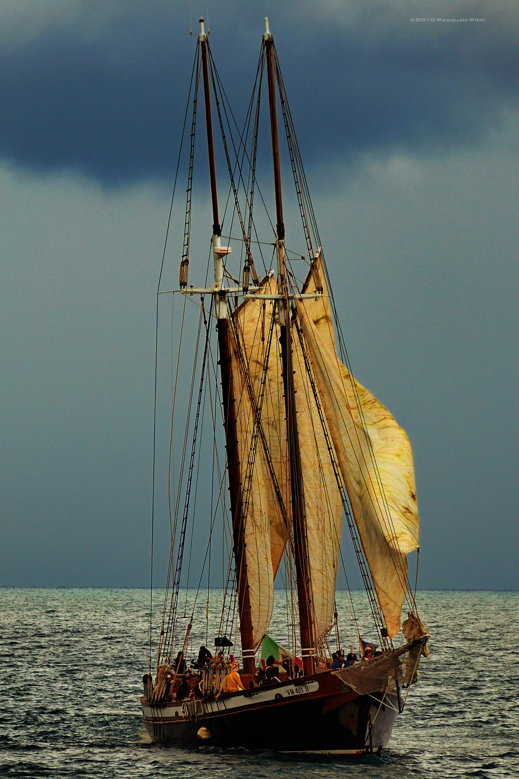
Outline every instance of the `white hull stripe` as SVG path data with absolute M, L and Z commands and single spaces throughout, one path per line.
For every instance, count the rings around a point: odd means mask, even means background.
M 146 719 L 160 720 L 181 717 L 196 717 L 247 707 L 253 705 L 269 703 L 282 698 L 291 698 L 317 692 L 320 684 L 314 679 L 300 684 L 294 683 L 273 689 L 265 688 L 258 688 L 247 692 L 247 696 L 239 695 L 227 698 L 212 699 L 208 700 L 204 699 L 167 704 L 160 706 L 153 706 L 142 704 L 143 714 Z

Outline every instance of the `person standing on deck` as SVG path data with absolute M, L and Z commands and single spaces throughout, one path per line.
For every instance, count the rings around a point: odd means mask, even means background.
M 239 663 L 235 661 L 232 665 L 230 673 L 226 676 L 224 687 L 224 692 L 236 692 L 244 689 L 239 673 Z

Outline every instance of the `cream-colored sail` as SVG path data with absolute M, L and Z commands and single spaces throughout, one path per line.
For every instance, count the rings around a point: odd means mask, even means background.
M 265 607 L 270 591 L 270 571 L 263 571 L 266 559 L 265 538 L 267 532 L 266 513 L 270 530 L 270 553 L 272 572 L 275 579 L 287 543 L 291 521 L 283 378 L 279 346 L 279 324 L 275 322 L 270 347 L 268 342 L 274 307 L 273 300 L 263 300 L 248 299 L 233 316 L 241 350 L 241 357 L 247 366 L 250 387 L 243 386 L 255 399 L 254 404 L 261 403 L 261 424 L 269 456 L 269 463 L 260 439 L 257 445 L 252 483 L 253 498 L 248 507 L 245 533 L 252 536 L 252 546 L 246 542 L 248 574 L 253 613 L 254 634 L 256 639 L 271 612 Z M 303 473 L 312 598 L 312 612 L 316 637 L 320 639 L 329 629 L 333 620 L 335 592 L 341 532 L 342 504 L 310 382 L 306 370 L 297 332 L 293 331 L 293 352 L 300 447 Z M 249 398 L 243 398 L 238 408 L 240 457 L 243 480 L 253 433 L 253 411 Z M 261 287 L 259 294 L 277 294 L 276 280 L 271 276 Z M 282 498 L 284 512 L 273 485 L 273 475 Z M 266 375 L 264 369 L 268 348 L 269 352 Z M 233 370 L 239 371 L 238 354 Z M 262 603 L 262 589 L 266 596 Z
M 401 610 L 406 591 L 407 569 L 406 555 L 418 546 L 419 528 L 412 453 L 406 433 L 376 398 L 355 381 L 337 357 L 331 316 L 321 263 L 319 259 L 315 264 L 315 275 L 310 275 L 304 291 L 315 290 L 315 277 L 319 277 L 325 296 L 315 300 L 297 301 L 298 313 L 330 432 L 380 606 L 391 638 L 400 630 Z
M 340 548 L 343 506 L 313 391 L 304 361 L 304 357 L 297 333 L 293 327 L 292 340 L 299 439 L 304 488 L 307 540 L 310 571 L 312 610 L 315 637 L 318 641 L 328 632 L 333 622 L 337 573 Z
M 258 643 L 266 632 L 271 618 L 273 602 L 273 583 L 288 539 L 290 523 L 289 502 L 287 498 L 288 472 L 282 373 L 278 347 L 279 333 L 275 324 L 269 349 L 268 344 L 273 312 L 274 301 L 251 299 L 243 303 L 233 315 L 234 329 L 238 340 L 233 337 L 232 369 L 235 380 L 237 404 L 237 431 L 242 481 L 242 497 L 245 508 L 245 548 L 252 615 L 254 643 Z M 277 290 L 275 279 L 269 278 L 262 286 L 259 294 L 275 294 Z M 255 435 L 254 421 L 257 404 L 261 403 L 261 435 Z M 282 503 L 286 510 L 284 515 L 275 487 L 275 482 L 282 499 Z

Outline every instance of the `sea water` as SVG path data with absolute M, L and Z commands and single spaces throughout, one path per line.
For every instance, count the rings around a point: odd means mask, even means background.
M 39 779 L 163 777 L 189 779 L 193 777 L 244 777 L 256 779 L 323 777 L 366 777 L 386 779 L 519 776 L 519 592 L 419 592 L 422 617 L 431 634 L 429 657 L 421 663 L 419 683 L 411 688 L 404 713 L 398 717 L 389 749 L 380 757 L 367 757 L 359 761 L 283 759 L 269 752 L 225 751 L 207 748 L 192 751 L 151 744 L 144 733 L 139 706 L 142 674 L 148 670 L 150 592 L 134 589 L 18 589 L 0 588 L 0 777 Z M 283 623 L 284 599 L 278 597 L 274 625 Z M 339 608 L 346 610 L 345 594 L 339 593 Z

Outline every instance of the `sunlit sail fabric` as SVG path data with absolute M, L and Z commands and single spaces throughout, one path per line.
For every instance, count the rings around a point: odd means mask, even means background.
M 257 536 L 257 526 L 264 509 L 269 515 L 272 571 L 275 578 L 287 543 L 291 521 L 284 393 L 281 358 L 279 350 L 279 324 L 275 322 L 265 376 L 264 369 L 268 345 L 268 335 L 275 303 L 269 300 L 248 299 L 233 315 L 243 355 L 247 365 L 250 383 L 256 403 L 263 391 L 261 421 L 271 462 L 269 467 L 262 447 L 258 442 L 252 491 L 261 491 L 261 502 L 257 493 L 254 501 L 254 517 L 250 513 L 253 507 L 249 505 L 246 532 L 254 536 L 254 547 L 247 546 L 247 565 L 254 570 L 258 567 L 257 588 L 270 588 L 261 570 L 266 551 Z M 321 638 L 332 626 L 342 521 L 342 503 L 312 389 L 308 377 L 297 333 L 294 328 L 292 336 L 296 401 L 303 476 L 312 598 L 312 613 L 316 638 Z M 239 415 L 241 420 L 240 455 L 243 476 L 252 434 L 253 416 L 250 404 L 243 401 Z M 262 286 L 258 294 L 277 294 L 277 281 L 271 276 Z M 275 475 L 286 512 L 283 517 L 273 484 L 271 470 Z M 249 584 L 252 593 L 256 584 L 256 575 L 249 572 Z M 266 532 L 261 524 L 261 533 Z M 264 620 L 258 617 L 258 624 Z
M 289 502 L 287 498 L 288 472 L 282 372 L 278 346 L 279 332 L 276 324 L 272 336 L 266 375 L 264 371 L 274 304 L 273 300 L 262 301 L 250 298 L 233 313 L 234 327 L 238 341 L 233 337 L 232 371 L 235 378 L 237 406 L 237 430 L 242 482 L 242 498 L 245 504 L 245 549 L 251 605 L 254 643 L 258 643 L 267 631 L 273 607 L 273 583 L 289 536 L 290 516 L 283 516 L 272 476 L 273 471 L 285 507 L 289 510 Z M 260 400 L 262 393 L 261 424 L 270 459 L 269 466 L 261 436 L 253 443 L 255 410 Z M 276 294 L 277 286 L 274 278 L 268 278 L 258 294 Z
M 390 637 L 396 636 L 400 628 L 401 610 L 405 595 L 408 569 L 406 555 L 418 547 L 419 527 L 412 451 L 406 434 L 385 407 L 354 379 L 337 357 L 331 315 L 321 262 L 316 260 L 316 269 L 325 297 L 313 300 L 296 301 L 298 313 L 341 472 L 345 483 L 358 531 Z M 316 290 L 315 276 L 310 273 L 304 292 Z
M 294 377 L 299 439 L 304 489 L 308 555 L 309 559 L 314 633 L 317 640 L 323 637 L 333 624 L 337 572 L 340 548 L 343 507 L 340 493 L 334 472 L 317 406 L 306 368 L 298 336 L 294 327 L 292 337 Z

